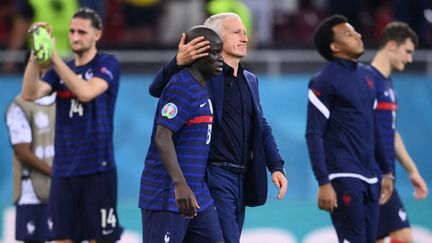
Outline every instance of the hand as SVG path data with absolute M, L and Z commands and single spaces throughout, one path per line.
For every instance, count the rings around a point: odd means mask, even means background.
M 180 184 L 175 186 L 175 192 L 176 204 L 179 209 L 180 213 L 186 217 L 187 218 L 192 218 L 197 215 L 197 208 L 200 208 L 197 202 L 194 194 L 190 188 L 187 184 Z
M 283 173 L 279 171 L 276 171 L 272 173 L 272 180 L 274 184 L 278 189 L 279 187 L 279 191 L 277 195 L 277 199 L 280 200 L 283 198 L 286 193 L 288 184 L 288 182 L 286 178 Z
M 393 192 L 394 188 L 394 178 L 392 174 L 390 173 L 388 174 L 383 175 L 381 183 L 381 193 L 379 201 L 379 204 L 382 205 L 386 203 L 390 198 Z
M 176 62 L 178 66 L 184 66 L 189 64 L 198 59 L 203 57 L 208 56 L 208 54 L 207 50 L 210 48 L 209 41 L 205 40 L 203 36 L 195 38 L 186 44 L 186 34 L 182 32 L 182 36 L 180 41 L 178 45 L 178 52 L 176 58 Z
M 36 27 L 42 27 L 46 29 L 49 34 L 52 34 L 52 28 L 50 24 L 46 22 L 36 22 L 34 23 L 30 26 L 30 27 L 27 32 L 30 34 Z
M 409 175 L 410 180 L 414 188 L 414 197 L 417 199 L 425 199 L 428 193 L 428 188 L 425 182 L 419 173 L 414 173 Z
M 319 187 L 318 196 L 318 207 L 323 210 L 330 212 L 333 212 L 334 208 L 338 208 L 337 201 L 337 195 L 335 191 L 330 182 L 325 184 L 324 184 Z

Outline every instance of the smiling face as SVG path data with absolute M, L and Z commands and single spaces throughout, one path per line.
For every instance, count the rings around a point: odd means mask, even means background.
M 392 46 L 390 49 L 389 55 L 390 65 L 391 63 L 391 68 L 395 70 L 402 71 L 405 69 L 406 64 L 411 63 L 413 60 L 413 55 L 415 50 L 415 46 L 411 39 L 407 38 L 402 44 L 398 45 L 394 42 L 391 44 Z
M 97 28 L 92 27 L 90 19 L 76 18 L 72 18 L 70 25 L 69 34 L 69 38 L 72 51 L 77 54 L 82 54 L 88 51 L 93 48 L 96 48 L 96 42 L 100 39 L 101 35 L 101 31 L 96 29 Z
M 336 25 L 332 28 L 333 34 L 334 32 L 333 40 L 330 45 L 334 57 L 338 57 L 355 61 L 364 53 L 363 41 L 362 43 L 361 35 L 357 32 L 355 30 L 349 23 L 342 23 Z

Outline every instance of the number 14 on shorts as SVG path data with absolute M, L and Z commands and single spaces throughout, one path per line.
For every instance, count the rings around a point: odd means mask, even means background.
M 114 213 L 114 209 L 112 208 L 111 208 L 108 210 L 104 208 L 100 210 L 101 214 L 101 227 L 104 229 L 110 224 L 112 228 L 115 228 L 116 226 L 117 221 L 116 216 Z

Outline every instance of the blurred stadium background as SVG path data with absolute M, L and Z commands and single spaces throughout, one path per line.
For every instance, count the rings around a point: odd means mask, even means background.
M 346 15 L 363 36 L 367 50 L 361 61 L 369 63 L 375 51 L 379 31 L 391 20 L 405 20 L 416 30 L 420 37 L 420 46 L 414 56 L 414 63 L 409 65 L 406 71 L 393 77 L 400 101 L 398 125 L 407 147 L 431 190 L 432 186 L 431 148 L 432 124 L 432 2 L 428 0 L 385 0 L 379 1 L 363 0 L 244 0 L 252 15 L 254 30 L 251 39 L 251 48 L 244 62 L 247 68 L 258 74 L 263 108 L 285 161 L 289 182 L 288 193 L 282 201 L 276 200 L 276 189 L 269 183 L 269 199 L 265 206 L 247 209 L 245 227 L 241 243 L 328 243 L 336 241 L 328 214 L 317 209 L 316 202 L 317 185 L 311 170 L 304 137 L 308 80 L 324 63 L 312 48 L 311 33 L 320 20 L 332 13 L 341 13 Z M 81 0 L 79 4 L 99 3 L 105 24 L 104 36 L 99 46 L 104 51 L 116 54 L 122 64 L 123 72 L 115 119 L 115 151 L 119 175 L 119 207 L 120 221 L 128 231 L 121 242 L 140 242 L 141 223 L 139 210 L 137 206 L 140 176 L 149 142 L 156 100 L 148 94 L 148 87 L 156 71 L 175 55 L 175 49 L 181 32 L 196 24 L 200 24 L 209 12 L 205 9 L 209 1 L 199 0 L 154 0 L 148 7 L 153 18 L 150 30 L 136 30 L 125 17 L 132 11 L 124 4 L 135 2 L 123 0 L 88 1 Z M 23 1 L 1 0 L 0 8 L 0 111 L 4 112 L 9 102 L 20 91 L 25 45 L 16 50 L 11 47 L 10 39 L 16 28 L 14 24 L 21 16 L 19 5 Z M 14 213 L 12 203 L 11 152 L 4 119 L 0 119 L 0 242 L 6 243 L 13 242 Z M 410 221 L 414 228 L 417 243 L 432 243 L 432 200 L 430 195 L 424 201 L 416 201 L 412 196 L 412 187 L 405 173 L 397 166 L 397 187 L 407 209 Z M 167 28 L 178 23 L 177 29 Z M 14 62 L 13 69 L 6 64 Z M 61 0 L 45 0 L 52 3 Z M 187 15 L 190 19 L 180 19 Z M 124 36 L 137 36 L 128 39 Z M 177 13 L 173 17 L 173 8 Z

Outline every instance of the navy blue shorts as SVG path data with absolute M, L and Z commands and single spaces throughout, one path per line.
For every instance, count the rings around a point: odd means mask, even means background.
M 395 188 L 391 197 L 388 202 L 380 207 L 380 214 L 378 232 L 378 239 L 384 238 L 394 231 L 404 228 L 410 227 L 408 219 L 407 214 L 398 194 Z
M 106 172 L 74 177 L 52 177 L 50 196 L 48 206 L 48 214 L 51 225 L 50 230 L 50 235 L 54 239 L 70 239 L 76 241 L 88 240 L 109 241 L 115 241 L 119 240 L 123 230 L 120 225 L 116 209 L 117 205 L 117 179 L 116 170 Z
M 348 178 L 337 178 L 332 180 L 331 182 L 337 194 L 337 200 L 338 206 L 331 214 L 331 218 L 337 234 L 339 242 L 375 242 L 376 237 L 379 213 L 379 209 L 380 183 L 369 184 L 359 179 L 346 177 Z
M 23 241 L 37 241 L 42 242 L 49 241 L 48 234 L 47 211 L 47 204 L 36 204 L 34 205 L 18 205 L 16 208 L 15 236 L 16 240 Z
M 154 211 L 141 209 L 142 214 L 143 236 L 143 243 L 165 242 L 174 243 L 213 243 L 223 241 L 223 237 L 217 213 L 216 208 L 213 206 L 201 212 L 198 212 L 197 216 L 192 219 L 188 219 L 180 214 L 166 211 Z

